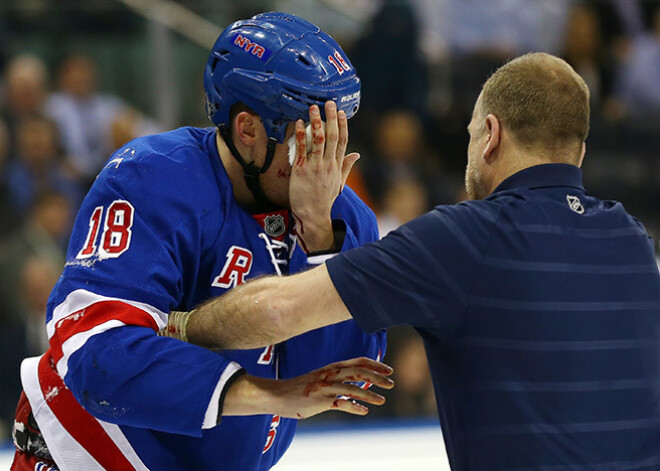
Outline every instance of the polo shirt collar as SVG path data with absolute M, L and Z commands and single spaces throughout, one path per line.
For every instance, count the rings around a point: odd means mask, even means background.
M 493 192 L 494 193 L 521 188 L 526 188 L 530 189 L 548 187 L 572 187 L 585 192 L 582 182 L 582 173 L 580 168 L 576 166 L 568 164 L 543 164 L 530 167 L 516 173 L 504 180 Z

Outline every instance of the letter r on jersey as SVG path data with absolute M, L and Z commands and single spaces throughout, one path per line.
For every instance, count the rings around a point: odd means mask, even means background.
M 227 253 L 227 259 L 220 275 L 214 279 L 212 286 L 224 288 L 233 288 L 241 284 L 245 281 L 245 277 L 250 271 L 253 258 L 252 252 L 242 247 L 232 246 Z

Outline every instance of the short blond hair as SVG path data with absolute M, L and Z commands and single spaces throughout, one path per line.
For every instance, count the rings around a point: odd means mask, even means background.
M 581 144 L 585 141 L 589 131 L 590 108 L 588 87 L 582 78 L 564 60 L 546 53 L 529 53 L 512 60 L 498 69 L 484 84 L 481 99 L 481 111 L 484 115 L 493 114 L 521 145 L 528 147 L 544 146 L 549 150 Z

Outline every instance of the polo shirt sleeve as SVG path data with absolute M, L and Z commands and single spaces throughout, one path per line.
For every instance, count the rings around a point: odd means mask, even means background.
M 370 332 L 399 325 L 410 325 L 420 328 L 432 328 L 442 336 L 450 336 L 460 324 L 469 301 L 470 291 L 478 274 L 480 264 L 488 248 L 491 233 L 499 212 L 497 205 L 491 202 L 467 202 L 452 206 L 441 206 L 392 232 L 379 241 L 337 256 L 326 262 L 331 279 L 340 296 L 354 318 L 363 329 Z

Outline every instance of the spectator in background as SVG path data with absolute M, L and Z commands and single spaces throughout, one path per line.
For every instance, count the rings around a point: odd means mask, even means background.
M 19 369 L 20 363 L 24 357 L 43 353 L 46 339 L 44 326 L 45 304 L 51 290 L 64 263 L 64 253 L 61 242 L 67 238 L 70 231 L 71 211 L 67 198 L 57 193 L 45 193 L 37 198 L 26 222 L 18 228 L 14 227 L 14 232 L 0 241 L 0 440 L 7 439 L 14 416 L 15 406 L 21 391 Z
M 532 50 L 545 50 L 557 52 L 561 49 L 566 16 L 572 0 L 411 0 L 420 19 L 421 31 L 421 41 L 425 52 L 439 48 L 438 43 L 442 43 L 454 57 L 488 52 L 506 56 Z
M 569 7 L 574 0 L 411 0 L 419 19 L 420 33 L 420 46 L 423 51 L 433 78 L 430 85 L 429 98 L 432 108 L 430 112 L 434 121 L 428 135 L 435 137 L 429 143 L 437 153 L 442 152 L 445 170 L 454 174 L 454 180 L 458 181 L 464 170 L 464 149 L 467 144 L 466 128 L 475 102 L 483 81 L 498 67 L 509 58 L 525 52 L 534 51 L 559 52 L 563 43 L 566 19 Z M 449 200 L 437 201 L 431 196 L 431 202 L 449 202 Z
M 378 224 L 380 237 L 384 236 L 391 231 L 419 216 L 426 212 L 429 208 L 428 197 L 426 189 L 422 183 L 418 180 L 413 178 L 396 179 L 390 183 L 386 189 L 381 208 L 378 214 Z
M 7 67 L 4 84 L 4 99 L 2 115 L 9 129 L 10 141 L 9 158 L 15 155 L 16 129 L 20 121 L 30 115 L 39 114 L 42 110 L 47 94 L 48 71 L 42 60 L 34 55 L 26 54 L 17 56 L 11 60 Z
M 614 92 L 618 109 L 617 116 L 629 118 L 636 121 L 641 121 L 645 118 L 660 116 L 660 87 L 658 87 L 658 78 L 660 74 L 660 7 L 656 7 L 652 15 L 650 27 L 645 26 L 642 6 L 637 2 L 615 0 L 615 6 L 625 27 L 628 39 L 624 54 L 623 60 L 617 72 L 614 87 Z
M 20 288 L 18 292 L 22 306 L 22 320 L 25 327 L 25 350 L 28 355 L 40 355 L 48 349 L 48 339 L 45 326 L 45 319 L 46 307 L 49 296 L 59 276 L 60 267 L 54 267 L 49 260 L 38 257 L 31 257 L 26 260 L 20 273 Z M 20 389 L 16 396 L 20 395 Z
M 368 123 L 380 113 L 390 109 L 407 109 L 420 116 L 426 115 L 426 100 L 428 89 L 427 66 L 418 45 L 418 25 L 412 8 L 407 0 L 390 0 L 383 3 L 382 8 L 373 16 L 365 35 L 356 42 L 351 54 L 353 64 L 360 73 L 364 91 L 361 101 L 361 123 Z
M 575 70 L 579 75 L 583 77 L 591 92 L 590 98 L 592 109 L 598 110 L 610 94 L 612 67 L 612 61 L 610 56 L 603 45 L 600 20 L 596 9 L 586 4 L 577 4 L 571 8 L 568 18 L 565 39 L 562 56 Z
M 49 261 L 38 256 L 31 256 L 26 259 L 21 267 L 13 275 L 20 280 L 18 288 L 13 294 L 19 300 L 19 306 L 16 318 L 9 323 L 4 325 L 0 332 L 0 440 L 9 438 L 8 433 L 14 420 L 15 405 L 20 395 L 22 389 L 19 371 L 21 361 L 27 355 L 37 355 L 43 353 L 46 349 L 48 344 L 45 326 L 45 313 L 47 300 L 50 292 L 58 278 L 59 268 L 55 269 Z
M 8 164 L 7 175 L 10 200 L 14 210 L 21 214 L 26 214 L 38 194 L 47 191 L 55 191 L 66 195 L 72 205 L 77 207 L 82 198 L 82 189 L 69 170 L 65 167 L 59 148 L 57 128 L 51 120 L 43 116 L 30 116 L 22 120 L 17 127 L 17 153 L 15 158 Z
M 73 171 L 83 181 L 90 184 L 114 148 L 112 141 L 112 125 L 124 105 L 119 98 L 98 93 L 98 80 L 96 64 L 91 57 L 80 54 L 73 54 L 64 59 L 58 70 L 57 80 L 58 90 L 51 95 L 46 104 L 46 112 L 58 125 L 63 147 Z
M 422 174 L 422 164 L 423 130 L 419 118 L 414 114 L 407 111 L 395 110 L 383 113 L 378 120 L 373 122 L 373 157 L 365 160 L 365 177 L 368 190 L 375 199 L 378 208 L 382 207 L 384 195 L 392 181 L 396 179 L 419 178 Z
M 430 200 L 435 204 L 443 202 L 452 201 L 451 191 L 447 191 L 449 186 L 444 182 L 442 177 L 439 158 L 429 154 L 426 145 L 422 122 L 419 116 L 410 111 L 404 110 L 393 110 L 383 114 L 378 120 L 373 123 L 374 134 L 373 138 L 374 144 L 373 157 L 364 159 L 364 176 L 369 193 L 374 197 L 377 209 L 383 208 L 385 195 L 389 187 L 393 182 L 403 180 L 416 180 L 422 183 Z
M 118 149 L 130 141 L 138 137 L 162 132 L 162 129 L 152 120 L 144 116 L 141 112 L 134 108 L 128 106 L 123 108 L 116 114 L 112 123 L 110 132 L 111 138 L 111 145 L 112 149 Z
M 53 193 L 43 193 L 37 197 L 24 224 L 15 230 L 11 235 L 0 241 L 0 326 L 15 320 L 20 309 L 19 300 L 16 295 L 20 290 L 18 275 L 28 259 L 34 257 L 46 262 L 56 271 L 60 271 L 64 264 L 64 244 L 70 232 L 72 211 L 69 200 L 63 194 Z
M 14 211 L 10 201 L 7 183 L 7 165 L 9 153 L 10 138 L 8 129 L 4 121 L 0 119 L 0 240 L 14 230 L 18 222 L 18 217 Z
M 530 51 L 558 52 L 562 44 L 566 19 L 571 0 L 414 0 L 421 26 L 421 43 L 424 51 L 433 59 L 437 60 L 439 54 L 437 44 L 443 44 L 451 59 L 451 69 L 452 107 L 458 107 L 462 115 L 469 115 L 481 85 L 485 77 L 508 58 Z

